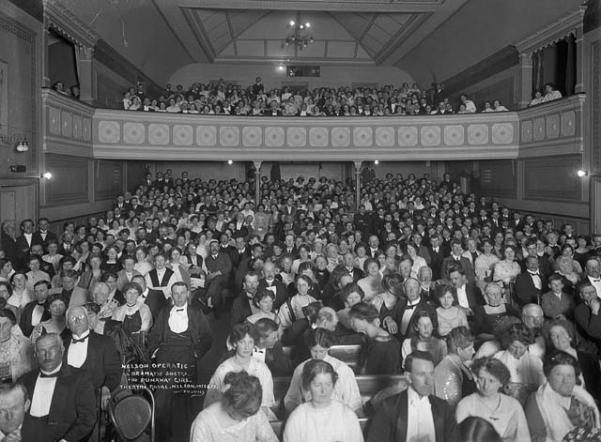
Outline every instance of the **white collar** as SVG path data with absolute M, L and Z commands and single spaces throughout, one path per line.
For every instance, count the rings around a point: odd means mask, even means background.
M 411 385 L 407 390 L 408 394 L 408 402 L 409 406 L 414 406 L 420 404 L 427 403 L 429 406 L 430 402 L 428 396 L 422 396 L 418 393 L 415 390 Z
M 58 367 L 53 370 L 49 372 L 45 371 L 41 369 L 40 368 L 40 372 L 44 374 L 45 375 L 52 375 L 59 372 L 62 367 L 62 362 L 61 362 Z
M 78 336 L 74 334 L 73 335 L 73 339 L 78 339 L 76 340 L 83 339 L 89 336 L 90 331 L 89 329 L 82 334 L 83 335 Z

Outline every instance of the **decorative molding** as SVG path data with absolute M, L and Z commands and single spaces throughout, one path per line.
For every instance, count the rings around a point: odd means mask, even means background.
M 520 158 L 544 156 L 553 156 L 569 154 L 581 154 L 584 149 L 583 111 L 585 99 L 585 95 L 575 95 L 570 97 L 536 106 L 520 111 Z
M 43 0 L 45 28 L 54 30 L 62 36 L 73 43 L 75 46 L 93 48 L 100 37 L 93 31 L 68 9 L 57 0 Z
M 512 112 L 490 114 L 414 117 L 386 117 L 374 119 L 358 118 L 297 118 L 225 117 L 102 110 L 97 109 L 93 119 L 93 135 L 94 157 L 101 158 L 137 159 L 223 160 L 225 154 L 233 160 L 245 160 L 262 161 L 280 157 L 295 160 L 313 157 L 325 161 L 346 161 L 351 154 L 357 160 L 382 159 L 424 160 L 508 158 L 518 158 L 519 123 L 517 114 Z
M 50 89 L 42 89 L 42 100 L 44 112 L 44 151 L 50 154 L 56 154 L 80 157 L 92 157 L 92 120 L 95 109 L 84 103 L 62 95 Z
M 577 37 L 582 33 L 583 25 L 583 18 L 586 10 L 586 6 L 580 6 L 575 11 L 543 27 L 528 37 L 519 42 L 515 46 L 520 53 L 532 53 L 549 46 L 573 33 Z

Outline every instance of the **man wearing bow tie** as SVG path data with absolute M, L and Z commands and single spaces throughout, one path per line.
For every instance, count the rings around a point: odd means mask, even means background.
M 66 349 L 64 363 L 72 367 L 80 368 L 86 371 L 93 385 L 97 400 L 101 394 L 103 404 L 109 399 L 110 393 L 116 390 L 120 384 L 122 371 L 119 356 L 112 338 L 90 331 L 87 311 L 82 305 L 68 308 L 66 315 L 67 325 L 72 333 L 72 338 Z
M 521 273 L 516 277 L 515 286 L 515 299 L 522 307 L 527 304 L 532 303 L 540 305 L 542 292 L 543 287 L 547 287 L 547 283 L 543 276 L 539 270 L 539 262 L 538 257 L 532 256 L 528 256 L 526 259 L 526 271 Z
M 26 337 L 30 336 L 35 326 L 36 326 L 41 322 L 50 319 L 50 314 L 49 307 L 46 302 L 49 294 L 50 284 L 48 281 L 43 280 L 37 282 L 34 286 L 34 295 L 35 299 L 29 303 L 24 307 L 20 317 L 19 325 L 23 333 Z
M 598 258 L 592 258 L 587 261 L 585 267 L 586 278 L 590 283 L 595 288 L 597 292 L 597 296 L 601 298 L 601 264 Z
M 394 309 L 391 317 L 395 324 L 389 320 L 385 322 L 391 333 L 403 338 L 410 337 L 416 333 L 412 326 L 417 312 L 421 310 L 427 310 L 432 316 L 430 317 L 435 317 L 436 313 L 434 308 L 421 298 L 421 286 L 419 281 L 414 278 L 408 278 L 404 284 L 404 290 L 407 301 L 403 307 L 399 309 Z
M 184 282 L 178 282 L 173 285 L 171 297 L 174 306 L 165 308 L 161 311 L 150 333 L 148 340 L 148 346 L 151 357 L 156 359 L 157 364 L 185 364 L 185 373 L 179 377 L 187 377 L 191 384 L 196 385 L 199 378 L 200 367 L 199 362 L 211 347 L 213 339 L 208 321 L 201 310 L 189 304 L 189 288 Z M 192 421 L 195 417 L 194 410 L 200 403 L 196 398 L 177 390 L 177 385 L 172 375 L 173 370 L 166 370 L 159 375 L 170 379 L 173 383 L 171 390 L 162 390 L 157 393 L 157 440 L 169 440 L 180 432 L 182 428 L 189 429 Z
M 35 354 L 39 367 L 39 371 L 33 371 L 23 376 L 20 381 L 25 387 L 31 400 L 31 404 L 28 411 L 25 415 L 22 428 L 22 441 L 51 442 L 74 442 L 86 440 L 92 431 L 96 420 L 96 406 L 93 386 L 86 372 L 68 365 L 62 360 L 65 352 L 61 338 L 57 334 L 51 333 L 41 336 L 35 343 Z
M 287 287 L 280 279 L 276 278 L 276 268 L 274 263 L 268 260 L 264 265 L 262 271 L 263 278 L 260 279 L 258 289 L 259 290 L 267 289 L 272 291 L 275 295 L 274 308 L 277 309 L 287 300 L 289 295 Z

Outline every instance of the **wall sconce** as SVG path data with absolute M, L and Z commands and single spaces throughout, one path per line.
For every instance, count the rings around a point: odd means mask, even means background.
M 587 176 L 588 176 L 588 172 L 586 170 L 580 169 L 576 172 L 576 173 L 579 178 L 583 178 Z
M 24 139 L 19 140 L 15 148 L 17 152 L 22 153 L 29 151 L 29 146 L 28 142 L 26 138 L 22 138 Z

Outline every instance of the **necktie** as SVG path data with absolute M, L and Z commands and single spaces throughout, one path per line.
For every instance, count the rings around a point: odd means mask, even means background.
M 71 342 L 74 344 L 77 343 L 81 343 L 85 342 L 88 338 L 88 336 L 86 336 L 80 339 L 72 338 Z
M 182 308 L 178 308 L 180 309 L 176 309 L 176 312 L 182 312 L 185 310 Z
M 601 279 L 592 279 L 592 281 L 597 283 L 600 282 L 601 282 Z
M 412 310 L 416 308 L 418 304 L 412 304 L 414 305 L 407 304 L 405 309 L 408 310 Z
M 40 372 L 40 375 L 38 375 L 42 378 L 49 378 L 58 377 L 59 372 L 57 371 L 58 372 L 47 374 L 49 373 Z

